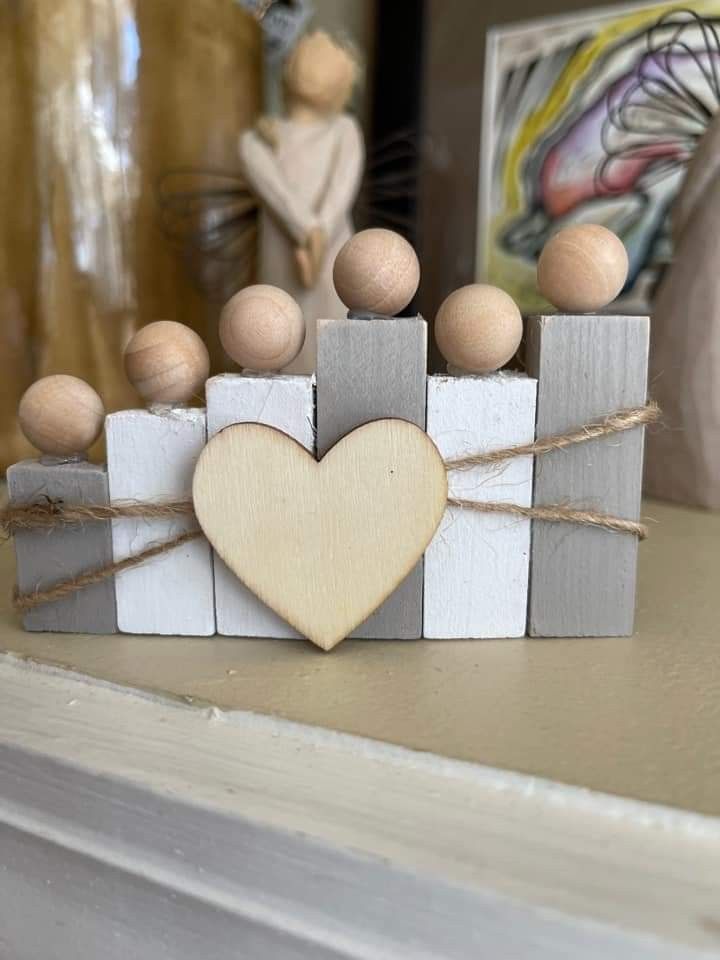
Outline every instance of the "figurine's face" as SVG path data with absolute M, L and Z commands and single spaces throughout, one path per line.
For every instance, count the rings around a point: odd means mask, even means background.
M 286 90 L 289 98 L 299 100 L 319 111 L 331 113 L 340 111 L 349 99 L 356 79 L 357 69 L 356 61 L 348 51 L 336 43 L 323 31 L 317 31 L 302 38 L 286 63 L 285 72 Z

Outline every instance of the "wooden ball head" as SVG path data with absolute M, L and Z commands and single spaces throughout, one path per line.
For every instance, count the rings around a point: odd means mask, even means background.
M 179 322 L 162 320 L 151 323 L 139 330 L 131 339 L 124 353 L 124 364 L 127 377 L 146 403 L 175 404 L 187 403 L 191 398 L 201 392 L 209 374 L 210 364 L 208 351 L 203 341 L 196 332 Z
M 613 233 L 602 225 L 582 224 L 562 228 L 544 246 L 537 265 L 537 282 L 540 293 L 557 308 L 568 313 L 596 312 L 611 303 L 621 291 L 626 281 L 628 272 L 628 256 L 622 241 Z
M 43 454 L 60 457 L 71 457 L 84 454 L 97 439 L 103 428 L 105 412 L 101 398 L 91 386 L 81 379 L 68 375 L 51 375 L 36 381 L 25 392 L 19 404 L 18 417 L 21 429 L 28 440 Z
M 434 330 L 437 344 L 442 354 L 450 364 L 470 373 L 487 373 L 499 369 L 513 357 L 522 339 L 523 329 L 522 317 L 517 306 L 511 297 L 501 289 L 485 284 L 470 284 L 451 293 L 442 304 L 436 316 Z
M 334 265 L 333 277 L 335 288 L 341 300 L 351 311 L 391 316 L 397 314 L 408 305 L 416 293 L 420 279 L 420 266 L 413 247 L 401 235 L 386 229 L 374 228 L 358 232 L 346 242 L 337 255 Z
M 223 308 L 220 319 L 219 335 L 224 350 L 239 365 L 250 370 L 267 372 L 281 370 L 296 358 L 303 346 L 305 335 L 305 325 L 301 308 L 291 296 L 279 288 L 269 285 L 259 284 L 244 288 L 232 297 Z

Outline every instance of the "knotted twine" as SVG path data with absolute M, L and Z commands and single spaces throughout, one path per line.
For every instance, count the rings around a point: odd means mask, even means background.
M 47 498 L 41 502 L 8 506 L 0 512 L 0 527 L 8 538 L 19 531 L 56 529 L 66 525 L 122 519 L 168 520 L 194 516 L 193 502 L 188 499 L 159 502 L 131 502 L 108 505 L 67 505 L 60 501 Z M 518 457 L 539 456 L 593 440 L 656 422 L 661 415 L 657 403 L 650 402 L 644 406 L 619 410 L 597 422 L 584 425 L 568 432 L 539 439 L 533 442 L 488 452 L 470 454 L 443 461 L 448 472 L 500 465 Z M 573 508 L 562 504 L 529 507 L 502 501 L 477 501 L 448 497 L 448 506 L 488 514 L 507 514 L 545 522 L 564 522 L 596 527 L 612 532 L 630 534 L 643 541 L 647 536 L 647 527 L 642 523 L 591 510 Z M 144 563 L 202 536 L 200 528 L 193 528 L 166 540 L 152 544 L 136 554 L 65 580 L 45 589 L 22 594 L 15 590 L 13 601 L 16 610 L 23 612 L 41 604 L 62 599 L 79 590 Z

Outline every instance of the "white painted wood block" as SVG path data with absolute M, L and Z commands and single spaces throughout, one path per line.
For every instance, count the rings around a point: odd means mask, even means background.
M 314 451 L 314 383 L 312 377 L 277 374 L 225 374 L 207 380 L 206 389 L 209 439 L 226 426 L 240 422 L 256 422 L 275 427 L 290 435 L 310 451 Z M 297 638 L 301 635 L 250 592 L 218 557 L 214 555 L 216 617 L 218 633 L 231 636 L 282 638 Z
M 438 530 L 425 555 L 424 610 L 424 636 L 428 638 L 481 638 L 516 637 L 525 635 L 529 575 L 530 521 L 510 515 L 480 513 L 449 506 Z M 445 459 L 534 441 L 537 381 L 522 374 L 504 372 L 481 376 L 435 376 L 428 378 L 427 431 Z M 533 457 L 514 458 L 500 465 L 449 472 L 450 496 L 469 500 L 512 502 L 526 507 L 532 504 Z
M 190 498 L 195 464 L 206 443 L 206 417 L 204 408 L 173 408 L 162 414 L 143 410 L 120 411 L 106 417 L 106 431 L 110 501 L 172 499 Z M 199 538 L 116 576 L 117 626 L 122 633 L 211 636 L 215 631 L 213 576 L 211 550 L 205 538 Z M 179 517 L 172 520 L 115 520 L 112 524 L 113 555 L 116 561 L 138 552 L 153 543 L 168 539 L 195 525 L 192 518 Z

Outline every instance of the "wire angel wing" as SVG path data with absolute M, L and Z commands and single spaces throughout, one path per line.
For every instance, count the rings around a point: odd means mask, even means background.
M 204 168 L 178 167 L 167 171 L 157 180 L 156 191 L 162 232 L 185 267 L 192 282 L 202 294 L 213 301 L 224 302 L 235 292 L 253 281 L 259 206 L 241 173 Z M 360 226 L 383 226 L 408 236 L 413 227 L 418 157 L 418 137 L 414 131 L 400 131 L 378 143 L 369 153 L 364 178 L 359 191 L 354 212 Z
M 240 173 L 202 168 L 183 167 L 167 170 L 158 180 L 156 188 L 161 228 L 166 238 L 187 269 L 188 275 L 196 287 L 211 300 L 224 302 L 235 292 L 252 281 L 254 271 L 258 212 L 258 204 Z
M 384 227 L 397 231 L 408 238 L 415 225 L 414 213 L 417 197 L 417 172 L 419 164 L 419 136 L 417 131 L 408 128 L 393 133 L 374 144 L 368 153 L 364 177 L 359 190 L 354 213 L 359 225 Z

